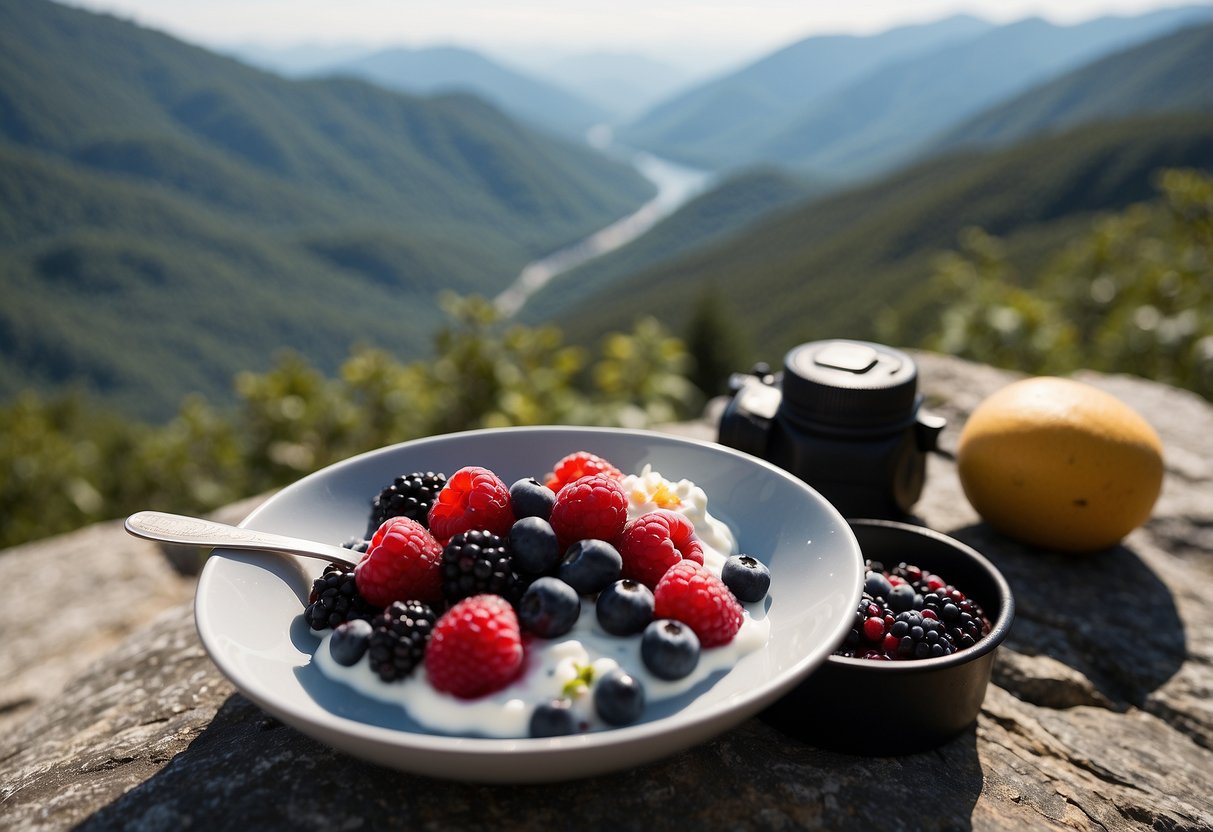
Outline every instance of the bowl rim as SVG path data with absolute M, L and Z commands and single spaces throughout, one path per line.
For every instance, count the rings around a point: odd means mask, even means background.
M 999 615 L 992 621 L 989 633 L 974 645 L 946 656 L 900 661 L 880 661 L 829 654 L 825 664 L 861 671 L 900 674 L 911 674 L 942 670 L 967 664 L 989 655 L 998 648 L 1008 635 L 1014 619 L 1015 605 L 1013 594 L 1007 580 L 991 561 L 972 547 L 948 535 L 925 526 L 892 520 L 872 518 L 847 518 L 847 523 L 853 528 L 884 528 L 914 536 L 927 538 L 951 547 L 972 560 L 995 584 L 1001 603 Z

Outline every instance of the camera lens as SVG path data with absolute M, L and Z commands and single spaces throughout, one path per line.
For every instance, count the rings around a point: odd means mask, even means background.
M 790 421 L 806 428 L 825 426 L 849 430 L 898 430 L 915 419 L 917 393 L 917 371 L 913 360 L 903 352 L 880 344 L 847 340 L 828 340 L 802 344 L 788 352 L 784 360 L 782 413 Z

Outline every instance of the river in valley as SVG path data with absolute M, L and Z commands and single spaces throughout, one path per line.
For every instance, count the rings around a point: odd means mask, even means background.
M 711 172 L 683 166 L 641 151 L 626 151 L 604 147 L 603 143 L 610 140 L 599 134 L 597 140 L 591 135 L 590 143 L 626 159 L 657 188 L 656 195 L 634 212 L 616 221 L 579 241 L 536 260 L 524 267 L 512 284 L 495 298 L 494 304 L 504 317 L 511 317 L 521 309 L 529 297 L 558 275 L 606 253 L 621 247 L 634 240 L 706 188 L 713 178 Z

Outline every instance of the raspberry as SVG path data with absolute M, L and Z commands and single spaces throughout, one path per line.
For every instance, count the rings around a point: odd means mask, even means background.
M 505 599 L 495 595 L 484 594 L 469 597 L 456 603 L 439 619 L 434 627 L 424 658 L 425 668 L 433 688 L 466 700 L 501 690 L 517 677 L 523 668 L 524 654 L 519 623 L 516 613 Z
M 503 537 L 507 535 L 514 521 L 508 486 L 493 472 L 483 467 L 469 466 L 456 471 L 436 497 L 428 515 L 429 527 L 435 538 L 444 543 L 458 533 L 475 529 L 485 530 Z
M 695 535 L 693 525 L 685 516 L 669 511 L 657 510 L 637 517 L 626 524 L 618 541 L 618 548 L 623 560 L 623 577 L 638 581 L 652 589 L 671 566 L 685 559 L 703 564 L 702 544 Z
M 619 482 L 605 475 L 599 474 L 583 477 L 565 486 L 557 495 L 550 519 L 550 524 L 555 531 L 562 550 L 576 542 L 585 539 L 614 540 L 622 530 L 627 519 L 628 499 Z
M 407 517 L 396 517 L 388 520 L 375 532 L 367 554 L 355 569 L 355 578 L 358 591 L 367 602 L 379 607 L 386 607 L 394 601 L 413 599 L 435 604 L 443 602 L 441 566 L 442 547 L 422 525 Z
M 545 485 L 553 491 L 558 493 L 565 486 L 585 476 L 600 474 L 616 479 L 623 479 L 623 474 L 616 466 L 604 459 L 587 451 L 579 451 L 566 456 L 556 463 L 552 472 L 547 475 Z
M 741 626 L 744 616 L 743 609 L 723 582 L 703 566 L 690 560 L 682 560 L 669 568 L 654 590 L 654 615 L 655 619 L 670 618 L 680 621 L 689 626 L 699 639 L 701 646 L 707 648 L 725 644 L 732 640 Z

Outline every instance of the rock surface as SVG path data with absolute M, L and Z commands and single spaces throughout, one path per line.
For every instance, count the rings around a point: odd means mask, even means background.
M 1017 598 L 1017 621 L 995 664 L 994 679 L 975 727 L 934 751 L 902 757 L 857 757 L 821 750 L 784 735 L 759 718 L 667 760 L 614 775 L 550 786 L 489 786 L 428 780 L 373 766 L 320 745 L 267 716 L 234 689 L 210 662 L 195 636 L 187 578 L 175 573 L 152 545 L 129 537 L 114 523 L 0 553 L 0 587 L 26 587 L 0 607 L 6 646 L 0 657 L 0 826 L 12 830 L 216 828 L 368 829 L 377 828 L 673 829 L 1213 829 L 1213 622 L 1206 611 L 1213 592 L 1213 406 L 1193 395 L 1141 380 L 1091 375 L 1080 378 L 1115 393 L 1157 427 L 1167 449 L 1167 479 L 1153 518 L 1115 549 L 1086 559 L 1035 551 L 1001 537 L 982 525 L 965 500 L 949 457 L 965 417 L 982 398 L 1014 378 L 1008 373 L 930 354 L 915 354 L 929 406 L 950 420 L 917 512 L 922 522 L 971 544 L 1000 565 Z M 714 438 L 710 424 L 679 427 L 679 431 Z M 48 622 L 45 610 L 72 607 Z

